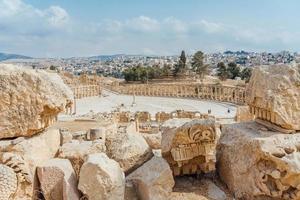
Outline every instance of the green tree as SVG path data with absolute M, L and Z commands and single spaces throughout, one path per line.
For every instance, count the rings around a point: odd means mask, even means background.
M 229 74 L 225 65 L 224 62 L 221 62 L 217 64 L 217 74 L 220 80 L 224 81 L 225 80 L 229 77 Z
M 204 53 L 201 51 L 197 51 L 194 55 L 192 59 L 192 68 L 195 73 L 196 71 L 196 74 L 200 76 L 201 79 L 203 79 L 205 75 L 209 74 L 209 65 L 205 64 L 204 63 Z
M 238 67 L 236 63 L 232 62 L 231 61 L 228 65 L 227 69 L 229 73 L 229 78 L 231 79 L 235 79 L 235 78 L 240 76 L 240 67 Z
M 53 65 L 51 65 L 50 68 L 50 70 L 57 70 L 57 67 Z
M 252 68 L 246 67 L 248 68 L 244 68 L 241 73 L 241 77 L 243 81 L 244 79 L 246 83 L 249 82 L 250 78 L 252 74 Z
M 177 64 L 175 64 L 174 68 L 173 75 L 176 76 L 180 74 L 184 74 L 186 71 L 186 57 L 185 52 L 183 49 L 179 58 L 179 60 Z
M 171 65 L 169 64 L 164 64 L 161 72 L 162 74 L 162 76 L 170 76 L 172 74 Z

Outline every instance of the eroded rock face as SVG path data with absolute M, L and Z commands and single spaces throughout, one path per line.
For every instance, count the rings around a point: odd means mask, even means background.
M 256 118 L 264 120 L 276 125 L 285 129 L 296 130 L 300 130 L 300 78 L 299 67 L 295 65 L 274 65 L 272 66 L 264 66 L 256 68 L 253 70 L 251 78 L 247 88 L 247 103 L 249 104 L 251 113 L 255 115 Z
M 14 199 L 18 199 L 22 200 L 33 199 L 33 195 L 36 195 L 36 191 L 34 187 L 36 183 L 34 177 L 35 177 L 36 167 L 42 165 L 50 159 L 52 159 L 56 154 L 60 144 L 60 137 L 58 129 L 49 129 L 38 135 L 32 136 L 34 137 L 24 139 L 6 140 L 0 140 L 0 146 L 4 143 L 3 147 L 0 153 L 0 164 L 5 165 L 13 170 L 17 179 L 17 190 L 14 195 Z
M 161 149 L 161 145 L 162 133 L 160 132 L 151 134 L 145 133 L 142 134 L 142 135 L 148 144 L 152 149 Z
M 289 135 L 276 132 L 265 131 L 265 127 L 254 122 L 248 122 L 237 124 L 227 125 L 222 127 L 222 135 L 219 142 L 217 150 L 218 170 L 221 178 L 227 185 L 230 190 L 234 193 L 237 198 L 250 200 L 257 199 L 263 200 L 266 199 L 300 200 L 300 134 L 291 134 Z
M 18 182 L 16 174 L 13 169 L 5 165 L 0 164 L 0 200 L 7 200 L 12 199 L 17 191 L 17 186 Z
M 79 175 L 79 172 L 81 167 L 84 162 L 84 161 L 89 154 L 92 154 L 106 152 L 106 149 L 105 142 L 101 140 L 89 141 L 83 141 L 73 140 L 70 142 L 65 144 L 61 147 L 59 148 L 58 155 L 59 158 L 63 158 L 68 159 L 70 160 L 77 175 Z
M 120 165 L 124 172 L 128 174 L 129 173 L 140 166 L 151 158 L 153 154 L 151 149 L 143 137 L 143 136 L 138 133 L 120 132 L 122 133 L 111 134 L 113 135 L 107 135 L 106 141 L 107 153 L 109 157 L 117 161 Z
M 128 184 L 132 183 L 137 191 L 139 199 L 144 200 L 163 200 L 168 199 L 170 195 L 175 184 L 173 177 L 172 172 L 167 162 L 163 158 L 154 156 L 153 158 L 144 164 L 139 168 L 130 174 L 126 178 L 126 183 Z
M 42 192 L 45 200 L 79 200 L 80 196 L 79 192 L 77 189 L 77 182 L 75 173 L 69 160 L 65 159 L 60 159 L 56 158 L 48 161 L 42 166 L 37 168 L 37 172 L 38 178 L 40 182 Z
M 58 113 L 64 111 L 65 108 L 71 105 L 73 97 L 71 89 L 63 83 L 62 79 L 56 73 L 48 73 L 42 70 L 33 70 L 20 66 L 5 64 L 0 64 L 0 139 L 22 136 L 30 136 L 42 131 L 56 120 Z
M 117 162 L 113 160 L 108 158 L 106 154 L 102 153 L 97 154 L 93 154 L 89 155 L 86 161 L 83 165 L 80 171 L 80 175 L 78 187 L 86 197 L 90 200 L 124 200 L 125 184 L 125 176 L 122 170 Z
M 183 125 L 177 128 L 166 129 L 162 134 L 162 155 L 167 161 L 171 167 L 175 176 L 179 175 L 194 174 L 202 172 L 206 173 L 215 170 L 215 151 L 218 134 L 218 128 L 214 120 L 208 119 L 197 119 L 186 123 Z

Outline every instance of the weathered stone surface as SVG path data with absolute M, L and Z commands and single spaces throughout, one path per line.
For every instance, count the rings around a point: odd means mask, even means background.
M 71 132 L 68 131 L 70 130 L 65 129 L 61 129 L 59 130 L 60 132 L 60 139 L 61 143 L 60 141 L 61 145 L 62 145 L 66 143 L 71 142 L 73 138 L 73 136 Z
M 227 198 L 226 194 L 217 186 L 210 180 L 205 180 L 204 183 L 207 187 L 207 195 L 209 199 L 214 200 L 226 200 Z
M 172 172 L 167 162 L 163 158 L 159 157 L 154 157 L 126 177 L 126 182 L 130 182 L 134 185 L 140 199 L 143 200 L 163 200 L 168 199 L 169 195 L 170 195 L 175 184 L 173 177 Z
M 35 176 L 36 166 L 41 166 L 50 159 L 52 159 L 56 154 L 60 144 L 60 137 L 58 129 L 49 129 L 40 134 L 20 141 L 16 145 L 11 139 L 10 144 L 4 145 L 4 149 L 1 149 L 0 156 L 0 163 L 1 163 L 10 167 L 14 170 L 18 178 L 18 187 L 17 191 L 15 195 L 15 199 L 29 200 L 33 198 L 33 194 L 35 194 L 35 187 L 36 183 L 33 177 Z
M 17 186 L 18 182 L 16 174 L 13 169 L 5 165 L 0 164 L 0 200 L 6 200 L 13 199 L 14 196 L 17 191 Z
M 106 152 L 106 148 L 105 143 L 103 140 L 88 141 L 83 141 L 73 140 L 69 143 L 67 143 L 60 147 L 58 153 L 58 157 L 61 158 L 69 159 L 70 160 L 77 175 L 79 175 L 80 169 L 86 158 L 89 154 L 93 154 L 97 153 Z
M 160 132 L 156 133 L 150 134 L 145 133 L 143 134 L 142 135 L 148 144 L 152 149 L 160 149 L 161 147 L 161 145 L 162 133 Z
M 249 122 L 240 124 L 224 125 L 222 128 L 222 135 L 219 142 L 217 150 L 218 170 L 221 178 L 227 185 L 230 190 L 234 193 L 236 197 L 250 200 L 257 199 L 284 199 L 296 200 L 300 199 L 300 134 L 293 134 L 289 135 L 276 132 L 265 131 L 264 127 L 254 122 Z
M 113 160 L 108 158 L 106 154 L 102 153 L 97 154 L 93 154 L 89 155 L 86 161 L 81 168 L 80 173 L 79 183 L 78 187 L 86 197 L 90 200 L 124 200 L 125 182 L 125 176 L 122 170 L 117 162 Z
M 292 64 L 290 65 L 284 65 L 262 66 L 254 69 L 249 83 L 247 89 L 247 103 L 249 104 L 251 112 L 258 118 L 268 121 L 281 127 L 287 129 L 296 130 L 300 130 L 300 79 L 299 66 Z
M 60 159 L 56 158 L 50 160 L 42 166 L 37 167 L 37 173 L 43 195 L 46 200 L 79 200 L 80 196 L 79 192 L 77 189 L 77 182 L 76 178 L 75 173 L 69 160 L 65 159 Z
M 58 113 L 64 111 L 65 107 L 71 104 L 72 99 L 72 92 L 69 87 L 65 85 L 60 77 L 54 73 L 48 73 L 43 70 L 33 70 L 20 66 L 5 64 L 0 64 L 0 139 L 5 138 L 9 138 L 21 136 L 31 136 L 43 130 L 54 122 Z
M 180 127 L 181 126 L 188 122 L 192 121 L 192 119 L 184 118 L 180 119 L 176 118 L 174 119 L 170 119 L 164 122 L 161 126 L 161 130 L 164 131 L 168 129 Z
M 253 114 L 251 114 L 249 106 L 239 106 L 237 107 L 236 116 L 236 122 L 241 122 L 252 121 L 254 118 Z
M 111 134 L 113 135 L 107 135 L 106 142 L 107 152 L 108 156 L 118 162 L 125 173 L 129 173 L 141 165 L 148 160 L 153 156 L 151 149 L 145 140 L 140 134 L 136 133 L 120 132 L 122 133 Z
M 170 165 L 172 169 L 175 176 L 179 175 L 194 174 L 202 172 L 206 173 L 215 170 L 215 152 L 218 135 L 218 129 L 217 125 L 215 121 L 211 119 L 196 119 L 176 128 L 166 129 L 162 134 L 162 155 L 167 161 Z

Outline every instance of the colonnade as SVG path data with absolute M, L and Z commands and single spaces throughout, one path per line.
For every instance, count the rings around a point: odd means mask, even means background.
M 78 85 L 80 86 L 76 86 L 72 87 L 75 100 L 76 99 L 80 99 L 86 97 L 97 96 L 101 95 L 101 87 L 98 85 Z
M 122 85 L 109 88 L 114 91 L 119 93 L 128 95 L 145 96 L 151 96 L 170 97 L 193 98 L 218 101 L 225 102 L 229 102 L 237 104 L 245 104 L 245 88 L 241 87 L 227 86 L 211 85 L 201 84 L 185 85 L 165 84 L 159 85 L 136 84 L 132 85 Z

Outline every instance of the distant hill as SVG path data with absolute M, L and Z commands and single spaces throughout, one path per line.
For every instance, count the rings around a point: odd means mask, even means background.
M 8 60 L 13 59 L 31 59 L 31 57 L 21 55 L 13 54 L 0 53 L 0 61 Z

